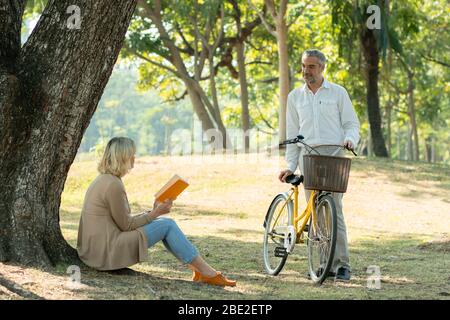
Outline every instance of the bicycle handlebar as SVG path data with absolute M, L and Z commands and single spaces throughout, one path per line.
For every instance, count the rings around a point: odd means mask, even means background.
M 297 143 L 301 142 L 299 141 L 304 139 L 305 138 L 301 135 L 298 135 L 296 138 L 288 140 L 286 140 L 279 144 L 279 146 L 290 144 Z
M 320 154 L 315 148 L 310 146 L 302 141 L 305 138 L 301 135 L 298 135 L 296 138 L 292 139 L 286 140 L 280 143 L 279 146 L 285 145 L 292 144 L 300 143 L 308 147 L 312 150 L 313 150 L 317 153 Z M 333 146 L 340 147 L 347 150 L 352 152 L 356 157 L 357 155 L 354 150 L 354 149 L 346 147 L 347 146 L 337 145 L 323 144 L 325 145 L 319 145 L 315 147 L 322 146 Z

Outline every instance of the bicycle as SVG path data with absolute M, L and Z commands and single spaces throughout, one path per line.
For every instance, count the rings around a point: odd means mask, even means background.
M 263 248 L 263 254 L 264 266 L 267 273 L 274 276 L 278 275 L 283 268 L 288 256 L 293 250 L 296 244 L 307 242 L 308 256 L 308 267 L 310 279 L 316 284 L 321 285 L 327 277 L 333 262 L 337 239 L 337 216 L 335 203 L 330 192 L 346 192 L 351 159 L 342 157 L 333 157 L 339 149 L 330 156 L 320 155 L 316 148 L 322 146 L 333 146 L 349 150 L 356 156 L 353 150 L 340 145 L 323 145 L 312 147 L 303 142 L 304 137 L 299 134 L 296 138 L 284 141 L 279 145 L 296 144 L 300 143 L 305 146 L 309 154 L 304 156 L 305 176 L 292 174 L 286 178 L 286 183 L 292 184 L 290 192 L 280 193 L 272 200 L 263 223 L 265 230 Z M 306 189 L 312 189 L 311 194 L 303 213 L 299 216 L 298 186 L 303 182 Z M 337 170 L 339 176 L 326 173 L 330 171 Z M 319 155 L 311 155 L 312 151 Z

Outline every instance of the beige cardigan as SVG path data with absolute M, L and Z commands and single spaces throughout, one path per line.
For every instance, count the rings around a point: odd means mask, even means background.
M 79 257 L 86 265 L 99 270 L 113 270 L 127 267 L 147 260 L 147 239 L 142 226 L 152 221 L 147 212 L 132 216 L 124 186 L 121 179 L 111 174 L 100 174 L 91 184 L 86 193 L 78 231 L 77 249 Z

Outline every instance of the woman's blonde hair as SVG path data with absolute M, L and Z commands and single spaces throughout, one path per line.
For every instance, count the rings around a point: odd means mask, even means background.
M 132 139 L 125 137 L 114 137 L 108 142 L 101 160 L 98 166 L 98 171 L 103 174 L 112 174 L 116 176 L 121 177 L 125 175 L 131 168 L 131 159 L 136 151 L 135 143 Z

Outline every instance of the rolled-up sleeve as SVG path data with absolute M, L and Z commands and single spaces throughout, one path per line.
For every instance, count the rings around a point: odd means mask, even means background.
M 291 139 L 295 138 L 300 132 L 299 117 L 297 110 L 295 108 L 294 97 L 293 92 L 288 96 L 287 104 L 286 121 L 286 138 Z M 294 173 L 298 165 L 299 156 L 300 152 L 300 148 L 294 144 L 288 144 L 286 147 L 286 155 L 285 155 L 287 163 L 288 169 Z
M 342 89 L 340 101 L 341 119 L 341 124 L 344 130 L 345 140 L 350 140 L 353 144 L 355 149 L 360 139 L 360 133 L 359 135 L 360 127 L 360 123 L 357 116 L 348 94 L 346 90 L 343 87 Z
M 129 231 L 134 230 L 148 223 L 152 220 L 149 216 L 148 212 L 141 213 L 136 215 L 131 214 L 129 205 L 127 197 L 124 186 L 120 183 L 112 182 L 106 190 L 105 201 L 109 208 L 112 218 L 121 231 Z

